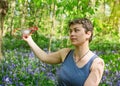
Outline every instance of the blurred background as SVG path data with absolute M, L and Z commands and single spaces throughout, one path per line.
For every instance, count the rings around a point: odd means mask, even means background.
M 100 86 L 120 86 L 120 0 L 0 0 L 0 59 L 1 57 L 0 64 L 0 86 L 55 86 L 57 82 L 56 79 L 56 71 L 58 70 L 59 66 L 60 65 L 51 65 L 43 63 L 37 58 L 31 50 L 26 42 L 22 40 L 21 35 L 21 30 L 30 28 L 31 27 L 36 26 L 39 28 L 32 36 L 35 42 L 44 50 L 48 53 L 53 52 L 62 48 L 68 47 L 72 47 L 69 40 L 69 31 L 68 24 L 69 20 L 76 18 L 84 17 L 89 18 L 92 22 L 94 26 L 94 34 L 92 42 L 90 44 L 90 49 L 96 53 L 102 58 L 104 59 L 105 63 L 105 69 L 103 77 L 101 81 Z

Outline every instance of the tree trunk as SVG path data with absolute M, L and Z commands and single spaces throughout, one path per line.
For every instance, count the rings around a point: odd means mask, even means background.
M 2 39 L 3 33 L 4 19 L 6 14 L 8 10 L 8 4 L 7 0 L 0 0 L 0 60 L 1 60 L 3 56 L 2 55 Z
M 51 52 L 52 39 L 52 37 L 53 37 L 55 33 L 54 34 L 55 24 L 55 4 L 54 2 L 51 6 L 52 18 L 51 17 L 52 22 L 51 26 L 51 30 L 49 43 L 48 51 Z M 53 7 L 52 8 L 52 6 L 53 6 Z
M 4 18 L 5 16 L 4 15 L 0 15 L 0 60 L 1 60 L 3 56 L 2 55 L 2 42 L 3 30 L 4 26 L 3 28 L 4 22 Z
M 3 24 L 2 19 L 3 21 L 1 14 L 0 16 L 0 61 L 2 58 L 2 33 L 3 31 L 2 32 Z

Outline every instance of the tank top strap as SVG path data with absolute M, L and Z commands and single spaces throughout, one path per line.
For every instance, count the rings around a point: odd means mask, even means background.
M 66 56 L 64 60 L 65 62 L 66 60 L 66 58 L 67 60 L 69 56 L 72 55 L 73 50 L 70 50 Z
M 87 69 L 91 69 L 90 68 L 94 60 L 95 59 L 99 57 L 95 54 L 94 54 L 88 62 L 84 67 L 86 68 L 87 66 Z
M 97 59 L 98 57 L 95 53 L 90 60 L 91 61 L 89 61 L 91 65 L 96 57 Z

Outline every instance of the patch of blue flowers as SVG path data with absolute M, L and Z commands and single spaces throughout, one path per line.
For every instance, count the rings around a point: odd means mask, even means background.
M 0 82 L 0 86 L 49 86 L 55 86 L 57 82 L 56 79 L 56 72 L 59 66 L 60 65 L 49 65 L 42 62 L 35 56 L 33 52 L 29 50 L 19 49 L 16 49 L 12 50 L 6 50 L 4 53 L 4 57 L 0 64 Z M 105 70 L 101 81 L 100 86 L 120 86 L 120 68 L 119 61 L 120 63 L 120 58 L 118 57 L 119 58 L 114 58 L 114 60 L 110 60 L 108 63 L 106 60 L 105 66 Z

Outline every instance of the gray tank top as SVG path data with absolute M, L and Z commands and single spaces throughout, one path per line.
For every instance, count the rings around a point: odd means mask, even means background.
M 66 57 L 60 68 L 61 69 L 57 72 L 58 76 L 58 85 L 56 86 L 84 86 L 84 84 L 89 75 L 90 71 L 90 68 L 94 59 L 98 56 L 96 55 L 94 55 L 88 62 L 88 63 L 83 66 L 84 67 L 78 68 L 77 66 L 75 62 L 74 63 L 73 54 L 74 50 L 71 50 Z

